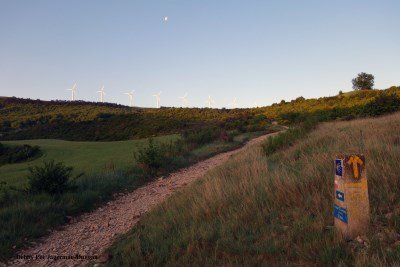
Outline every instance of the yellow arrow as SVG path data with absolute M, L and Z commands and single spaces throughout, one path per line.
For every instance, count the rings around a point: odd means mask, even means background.
M 363 165 L 363 161 L 356 155 L 352 156 L 351 156 L 347 163 L 349 165 L 353 164 L 353 170 L 354 178 L 357 179 L 359 178 L 359 175 L 358 164 L 361 165 Z

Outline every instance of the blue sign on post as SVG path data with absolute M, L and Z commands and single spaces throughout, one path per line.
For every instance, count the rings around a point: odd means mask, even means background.
M 334 207 L 334 217 L 335 217 L 343 222 L 347 224 L 348 222 L 347 209 L 339 206 L 335 204 Z
M 344 193 L 340 191 L 336 190 L 336 193 L 335 194 L 337 199 L 343 202 L 345 201 L 344 197 Z
M 335 171 L 336 175 L 342 177 L 343 171 L 342 160 L 340 159 L 336 159 L 335 162 Z

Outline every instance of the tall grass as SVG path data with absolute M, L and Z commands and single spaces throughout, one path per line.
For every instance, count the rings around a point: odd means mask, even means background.
M 318 119 L 314 117 L 309 117 L 303 122 L 291 128 L 276 136 L 270 136 L 267 141 L 263 143 L 262 147 L 266 155 L 272 154 L 281 149 L 283 149 L 294 145 L 294 141 L 295 142 L 304 137 L 312 130 L 316 127 L 318 123 Z
M 217 141 L 204 145 L 199 145 L 193 150 L 185 150 L 184 154 L 180 153 L 181 148 L 176 146 L 178 142 L 150 143 L 150 149 L 137 148 L 145 153 L 145 162 L 160 164 L 155 170 L 161 172 L 150 172 L 149 169 L 134 165 L 132 160 L 132 167 L 123 169 L 116 169 L 114 163 L 107 164 L 106 169 L 98 173 L 90 173 L 79 178 L 73 184 L 74 190 L 69 190 L 61 194 L 52 195 L 39 192 L 45 191 L 52 192 L 48 190 L 42 190 L 44 185 L 42 177 L 47 168 L 36 169 L 35 173 L 40 179 L 34 183 L 37 190 L 26 191 L 19 188 L 11 187 L 7 184 L 0 181 L 0 262 L 8 260 L 20 248 L 39 237 L 44 235 L 53 228 L 69 221 L 70 216 L 74 216 L 84 212 L 92 210 L 106 201 L 111 200 L 115 192 L 130 191 L 142 185 L 146 182 L 154 178 L 159 174 L 163 174 L 188 165 L 216 154 L 238 147 L 244 143 L 247 137 L 263 133 L 248 133 L 237 136 L 239 140 L 232 142 Z M 53 189 L 53 180 L 45 183 Z M 51 173 L 47 177 L 51 178 Z
M 145 216 L 129 234 L 114 244 L 110 252 L 114 255 L 110 266 L 169 265 L 177 266 L 188 265 L 200 266 L 207 265 L 352 265 L 396 265 L 400 260 L 400 163 L 400 113 L 389 116 L 345 122 L 325 123 L 290 147 L 267 156 L 261 147 L 254 147 L 235 157 L 222 166 L 212 171 L 192 186 L 183 190 Z M 338 152 L 359 152 L 359 131 L 363 129 L 371 209 L 371 227 L 362 244 L 356 241 L 347 242 L 332 229 L 333 221 L 333 159 Z
M 30 194 L 17 192 L 4 188 L 0 188 L 0 261 L 4 261 L 11 257 L 17 249 L 26 245 L 31 241 L 38 237 L 42 236 L 55 226 L 68 222 L 68 216 L 73 216 L 83 212 L 91 210 L 103 202 L 111 199 L 113 193 L 126 190 L 130 190 L 144 183 L 144 178 L 138 175 L 119 171 L 108 171 L 97 174 L 90 174 L 81 178 L 76 181 L 76 190 L 65 193 L 61 195 L 39 194 Z

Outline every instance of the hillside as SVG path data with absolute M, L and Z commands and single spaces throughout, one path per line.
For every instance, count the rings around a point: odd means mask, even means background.
M 337 119 L 353 119 L 358 117 L 382 115 L 388 112 L 392 112 L 399 109 L 400 103 L 400 87 L 393 86 L 384 90 L 369 90 L 353 91 L 345 93 L 340 93 L 335 96 L 315 98 L 316 99 L 306 99 L 299 97 L 289 102 L 282 101 L 266 107 L 260 108 L 260 112 L 268 118 L 276 119 L 283 123 L 294 123 L 301 122 L 310 117 L 316 117 L 320 121 L 327 121 Z
M 264 129 L 270 122 L 263 116 L 257 116 L 249 110 L 235 109 L 237 110 L 198 108 L 163 108 L 159 109 L 141 108 L 131 108 L 121 105 L 74 101 L 47 101 L 11 98 L 0 98 L 0 140 L 31 139 L 39 139 L 48 138 L 80 141 L 119 140 L 134 139 L 176 133 L 189 129 L 198 128 L 206 126 L 221 126 L 227 129 L 241 128 L 245 131 L 255 131 Z
M 323 121 L 339 118 L 350 119 L 363 116 L 378 115 L 397 110 L 400 105 L 400 87 L 394 87 L 384 90 L 378 90 L 356 91 L 335 96 L 315 99 L 305 99 L 301 97 L 289 102 L 284 101 L 266 107 L 243 109 L 175 108 L 163 108 L 159 109 L 143 108 L 130 108 L 122 105 L 76 101 L 46 101 L 0 97 L 0 140 L 39 139 L 57 139 L 83 141 L 94 141 L 103 140 L 107 141 L 135 139 L 181 132 L 186 129 L 193 129 L 209 126 L 215 126 L 222 127 L 228 130 L 252 131 L 263 130 L 274 120 L 288 124 L 300 122 L 312 115 Z
M 141 266 L 190 265 L 195 266 L 214 265 L 223 266 L 240 265 L 341 265 L 372 266 L 395 265 L 400 261 L 400 203 L 399 198 L 400 174 L 400 112 L 389 116 L 348 121 L 325 123 L 290 147 L 266 156 L 260 145 L 256 146 L 234 157 L 221 167 L 210 172 L 195 184 L 174 195 L 166 202 L 148 214 L 123 238 L 116 242 L 110 252 L 113 256 L 109 266 Z M 359 152 L 359 130 L 363 131 L 368 174 L 371 211 L 371 228 L 367 235 L 348 243 L 333 230 L 333 200 L 334 176 L 333 159 L 338 152 Z

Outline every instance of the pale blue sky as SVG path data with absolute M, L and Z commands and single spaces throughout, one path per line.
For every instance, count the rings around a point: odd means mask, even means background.
M 155 101 L 151 94 L 162 91 L 161 106 L 180 106 L 178 97 L 187 92 L 190 106 L 205 106 L 208 94 L 213 97 L 218 107 L 227 106 L 236 96 L 240 107 L 271 104 L 282 99 L 290 100 L 299 96 L 312 97 L 335 95 L 340 90 L 351 91 L 351 79 L 363 71 L 375 74 L 375 88 L 383 88 L 400 84 L 400 1 L 352 1 L 348 0 L 328 1 L 295 0 L 257 1 L 101 1 L 97 0 L 45 1 L 0 0 L 0 95 L 46 99 L 69 99 L 70 95 L 66 89 L 76 82 L 78 86 L 77 99 L 92 101 L 97 99 L 96 91 L 104 83 L 107 102 L 128 104 L 128 99 L 124 92 L 136 90 L 136 105 L 141 106 L 155 106 Z M 162 20 L 165 15 L 169 18 L 167 24 Z

